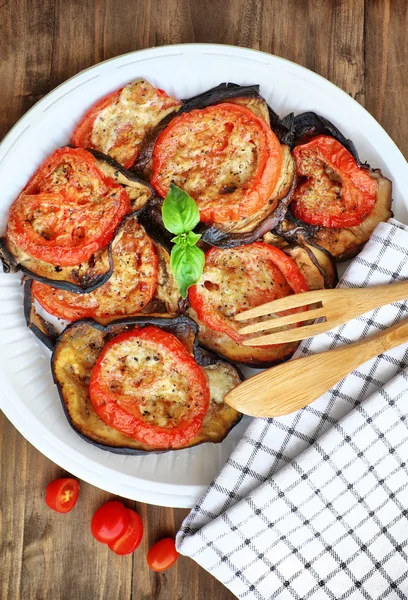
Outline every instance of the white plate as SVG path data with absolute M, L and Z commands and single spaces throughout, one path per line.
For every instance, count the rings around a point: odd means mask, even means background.
M 286 60 L 253 50 L 219 45 L 176 45 L 135 52 L 112 59 L 80 73 L 60 86 L 35 105 L 13 128 L 0 145 L 0 180 L 2 184 L 0 203 L 0 232 L 4 231 L 9 207 L 28 179 L 53 150 L 69 141 L 71 132 L 83 113 L 100 97 L 141 76 L 175 96 L 186 98 L 228 80 L 242 84 L 259 83 L 264 97 L 282 117 L 289 112 L 316 111 L 333 121 L 343 133 L 354 141 L 362 159 L 381 169 L 393 182 L 394 211 L 397 218 L 408 221 L 407 201 L 403 196 L 403 190 L 408 190 L 408 166 L 399 150 L 382 128 L 362 107 L 345 93 L 318 75 Z M 66 470 L 96 486 L 125 497 L 154 504 L 177 507 L 191 507 L 218 472 L 237 443 L 246 425 L 245 419 L 220 445 L 207 444 L 191 449 L 143 457 L 121 456 L 100 450 L 79 438 L 67 423 L 50 371 L 48 351 L 25 326 L 19 276 L 0 273 L 1 302 L 0 307 L 0 406 L 14 425 L 37 449 Z

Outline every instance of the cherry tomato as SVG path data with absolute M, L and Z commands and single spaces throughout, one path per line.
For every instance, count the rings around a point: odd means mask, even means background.
M 163 538 L 150 548 L 147 555 L 147 561 L 149 566 L 153 571 L 160 572 L 165 570 L 172 566 L 177 561 L 179 554 L 176 549 L 175 544 L 175 540 L 172 538 Z
M 143 523 L 140 515 L 133 510 L 127 509 L 129 517 L 129 524 L 123 535 L 115 541 L 108 544 L 109 548 L 117 554 L 120 555 L 126 555 L 132 553 L 139 545 L 142 539 L 143 533 Z
M 91 525 L 91 530 L 94 537 L 102 543 L 108 544 L 117 540 L 124 534 L 129 524 L 130 519 L 128 510 L 120 501 L 108 501 L 97 509 L 92 518 Z
M 45 500 L 48 507 L 57 512 L 62 513 L 68 513 L 75 505 L 78 498 L 80 487 L 78 481 L 72 478 L 61 478 L 55 480 L 48 484 L 46 491 Z

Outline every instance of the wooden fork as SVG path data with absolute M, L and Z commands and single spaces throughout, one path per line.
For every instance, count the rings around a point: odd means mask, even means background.
M 247 334 L 270 330 L 320 318 L 325 316 L 325 321 L 308 325 L 282 330 L 243 341 L 242 345 L 259 346 L 297 341 L 325 332 L 369 311 L 390 303 L 404 300 L 408 298 L 408 281 L 391 284 L 362 288 L 349 288 L 318 290 L 293 295 L 278 299 L 240 313 L 235 316 L 235 320 L 244 321 L 268 315 L 272 316 L 272 319 L 245 326 L 237 331 L 241 334 Z M 297 309 L 303 307 L 303 311 L 283 316 L 275 315 L 282 311 Z M 320 304 L 322 306 L 308 310 L 307 306 Z

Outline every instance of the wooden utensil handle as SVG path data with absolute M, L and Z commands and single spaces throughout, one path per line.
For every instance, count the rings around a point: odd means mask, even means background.
M 260 373 L 245 381 L 226 395 L 225 402 L 244 414 L 260 417 L 270 417 L 281 416 L 300 409 L 314 401 L 360 365 L 380 354 L 408 341 L 408 320 L 405 320 L 368 339 L 323 353 L 293 360 Z
M 356 297 L 359 308 L 367 312 L 381 306 L 408 299 L 408 281 L 404 281 L 393 284 L 369 287 L 358 289 L 358 296 Z M 347 288 L 350 289 L 350 293 L 357 293 L 357 288 Z

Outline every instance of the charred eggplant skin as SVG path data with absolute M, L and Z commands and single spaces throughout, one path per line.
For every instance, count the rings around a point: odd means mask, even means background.
M 51 358 L 51 366 L 54 382 L 57 387 L 66 417 L 73 430 L 84 440 L 100 449 L 122 455 L 132 455 L 159 454 L 170 451 L 176 451 L 171 449 L 151 449 L 147 450 L 103 444 L 85 435 L 77 429 L 65 404 L 63 392 L 63 382 L 58 381 L 55 370 L 55 363 L 58 356 L 58 348 L 72 329 L 85 325 L 93 328 L 106 335 L 106 341 L 118 334 L 128 330 L 135 326 L 140 327 L 153 325 L 173 334 L 184 343 L 193 354 L 196 361 L 200 366 L 205 367 L 222 363 L 231 364 L 217 355 L 200 347 L 197 340 L 198 327 L 194 321 L 185 315 L 180 315 L 176 317 L 158 316 L 142 316 L 119 319 L 106 325 L 102 325 L 90 319 L 84 319 L 71 324 L 60 335 L 55 345 Z M 237 417 L 224 434 L 224 438 L 243 416 L 237 412 Z M 240 379 L 244 380 L 242 374 L 235 365 L 232 365 Z M 210 440 L 203 440 L 193 445 L 207 444 Z
M 58 334 L 54 327 L 39 315 L 36 312 L 33 300 L 32 291 L 32 279 L 26 278 L 24 282 L 24 298 L 23 302 L 24 314 L 27 326 L 34 334 L 48 349 L 53 350 L 55 345 Z
M 340 143 L 352 154 L 358 165 L 362 166 L 357 150 L 353 142 L 344 136 L 338 128 L 326 118 L 313 112 L 309 111 L 295 116 L 292 113 L 286 116 L 282 122 L 287 124 L 288 131 L 285 136 L 285 142 L 293 148 L 298 145 L 305 144 L 318 135 L 326 135 L 334 138 Z

